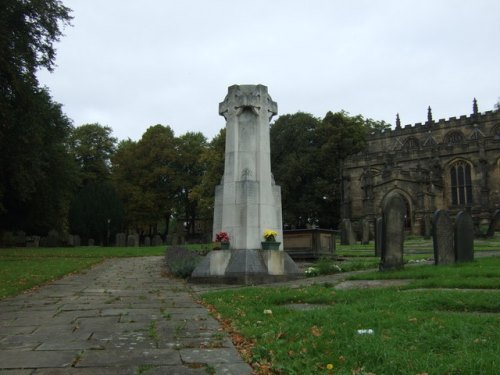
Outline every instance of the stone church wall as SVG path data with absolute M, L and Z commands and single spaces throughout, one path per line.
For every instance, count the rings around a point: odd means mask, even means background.
M 494 211 L 500 207 L 500 110 L 478 113 L 476 100 L 474 101 L 473 112 L 468 116 L 433 121 L 430 107 L 427 122 L 402 127 L 398 115 L 395 129 L 370 135 L 367 146 L 364 151 L 352 156 L 345 161 L 343 168 L 343 179 L 342 218 L 348 218 L 355 223 L 367 218 L 373 228 L 376 217 L 380 216 L 383 203 L 390 194 L 397 193 L 404 197 L 407 208 L 406 229 L 413 234 L 428 234 L 432 215 L 436 209 L 447 209 L 454 215 L 462 210 L 468 210 L 472 215 L 476 226 L 488 223 Z

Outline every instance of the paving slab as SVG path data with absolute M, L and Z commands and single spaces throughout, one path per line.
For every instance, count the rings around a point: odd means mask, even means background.
M 76 375 L 141 374 L 251 374 L 251 368 L 241 358 L 228 336 L 206 309 L 195 301 L 191 287 L 182 280 L 163 277 L 163 257 L 141 257 L 108 260 L 83 273 L 71 275 L 36 290 L 0 301 L 0 374 L 41 375 L 72 374 Z

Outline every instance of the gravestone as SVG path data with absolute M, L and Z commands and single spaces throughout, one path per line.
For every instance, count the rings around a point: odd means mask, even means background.
M 365 218 L 365 219 L 362 220 L 362 244 L 365 244 L 363 245 L 369 244 L 370 232 L 370 224 L 369 220 Z
M 75 247 L 77 247 L 81 246 L 81 239 L 79 235 L 74 235 L 73 238 L 73 243 Z
M 163 242 L 160 235 L 157 234 L 153 236 L 152 242 L 152 246 L 160 246 L 164 243 Z
M 88 246 L 95 246 L 95 240 L 91 238 L 92 239 L 88 239 Z
M 492 238 L 497 230 L 499 230 L 500 222 L 500 210 L 496 210 L 493 215 L 493 217 L 489 225 L 486 235 L 487 238 Z
M 145 236 L 144 241 L 144 246 L 146 247 L 150 247 L 151 245 L 151 238 L 149 236 Z
M 60 246 L 60 238 L 59 234 L 56 230 L 52 230 L 48 232 L 48 236 L 46 237 L 46 241 L 44 246 L 51 247 L 55 247 Z
M 404 232 L 404 227 L 406 208 L 402 197 L 398 194 L 393 194 L 386 199 L 382 213 L 382 250 L 380 266 L 381 271 L 403 268 L 403 254 Z
M 432 225 L 431 218 L 427 213 L 424 218 L 424 232 L 423 234 L 425 239 L 430 239 L 432 235 Z
M 19 247 L 23 247 L 26 246 L 27 239 L 26 234 L 24 231 L 20 231 L 16 232 L 15 242 L 15 246 Z
M 433 237 L 434 259 L 436 265 L 441 264 L 450 264 L 455 263 L 456 259 L 454 244 L 453 226 L 451 218 L 446 210 L 438 210 L 434 213 L 433 226 Z
M 471 216 L 468 212 L 462 211 L 457 214 L 455 222 L 455 246 L 456 262 L 466 262 L 474 260 L 474 228 L 473 221 Z
M 126 247 L 127 245 L 127 238 L 125 233 L 117 233 L 115 237 L 115 242 L 117 247 Z
M 127 246 L 130 247 L 138 247 L 139 245 L 139 235 L 137 234 L 130 234 L 127 239 Z
M 74 235 L 68 234 L 67 239 L 67 246 L 73 247 L 75 246 L 74 241 Z
M 26 243 L 26 247 L 33 247 L 38 248 L 40 243 L 40 236 L 28 236 L 27 239 Z
M 381 257 L 382 251 L 382 224 L 383 222 L 382 217 L 380 217 L 376 219 L 375 226 L 375 256 L 380 257 Z
M 352 245 L 356 243 L 356 239 L 354 231 L 352 227 L 352 222 L 348 219 L 343 219 L 341 223 L 340 233 L 341 237 L 341 245 Z

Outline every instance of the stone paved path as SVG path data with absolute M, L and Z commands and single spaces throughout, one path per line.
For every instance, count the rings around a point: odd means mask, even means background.
M 251 374 L 251 369 L 241 358 L 228 337 L 206 310 L 194 301 L 189 288 L 183 281 L 161 277 L 163 257 L 146 257 L 142 258 L 125 258 L 109 260 L 81 274 L 69 276 L 30 293 L 0 301 L 0 374 L 23 375 L 75 374 L 79 375 L 136 374 L 154 375 L 159 374 Z

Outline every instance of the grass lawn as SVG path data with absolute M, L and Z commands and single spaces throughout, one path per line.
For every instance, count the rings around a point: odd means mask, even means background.
M 122 257 L 164 255 L 165 246 L 157 247 L 126 247 L 122 248 L 116 247 L 108 247 L 48 248 L 20 248 L 0 249 L 0 299 L 9 296 L 18 294 L 23 291 L 59 278 L 67 274 L 80 271 L 88 268 L 95 264 L 100 262 L 107 258 Z
M 401 271 L 357 275 L 356 278 L 409 278 L 418 280 L 404 288 L 392 288 L 349 290 L 336 290 L 330 285 L 316 285 L 299 289 L 281 288 L 246 288 L 206 294 L 202 297 L 253 347 L 247 356 L 257 373 L 302 374 L 412 374 L 497 374 L 500 367 L 500 266 L 500 258 L 493 257 L 453 266 L 423 266 L 409 267 Z M 359 334 L 358 330 L 372 330 L 372 334 Z M 333 370 L 328 369 L 328 364 L 333 365 Z

